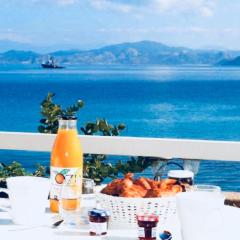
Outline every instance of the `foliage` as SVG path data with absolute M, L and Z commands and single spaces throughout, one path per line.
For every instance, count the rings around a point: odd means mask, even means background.
M 67 116 L 76 114 L 84 105 L 84 104 L 82 100 L 78 100 L 75 104 L 64 109 L 59 105 L 54 103 L 53 102 L 52 100 L 55 95 L 54 93 L 48 93 L 47 97 L 42 101 L 41 106 L 41 114 L 43 117 L 40 121 L 40 125 L 37 130 L 41 133 L 57 133 L 58 125 L 58 120 L 59 116 Z
M 153 161 L 148 161 L 150 160 L 146 157 L 138 156 L 140 157 L 131 157 L 130 160 L 125 163 L 124 163 L 120 160 L 116 163 L 115 168 L 116 168 L 118 172 L 125 174 L 129 172 L 137 173 L 142 172 L 147 168 L 151 166 L 152 162 Z
M 0 178 L 2 179 L 6 179 L 7 177 L 20 176 L 34 176 L 43 177 L 48 175 L 48 172 L 46 167 L 39 165 L 37 165 L 37 168 L 33 173 L 29 173 L 24 169 L 20 163 L 13 161 L 11 164 L 7 165 L 3 163 L 0 163 Z
M 123 174 L 129 172 L 141 172 L 151 165 L 151 161 L 147 161 L 147 158 L 141 157 L 136 158 L 132 157 L 126 162 L 120 160 L 114 165 L 107 162 L 107 156 L 102 154 L 84 154 L 84 177 L 90 178 L 94 180 L 98 185 L 106 178 L 116 178 L 119 174 Z M 56 133 L 58 128 L 58 120 L 59 116 L 64 115 L 72 115 L 77 113 L 84 105 L 83 101 L 79 100 L 75 104 L 64 109 L 60 105 L 53 103 L 53 97 L 56 95 L 52 93 L 48 93 L 47 97 L 42 101 L 41 106 L 41 113 L 43 117 L 40 121 L 40 125 L 37 130 L 41 133 Z M 108 123 L 106 119 L 98 119 L 94 122 L 88 122 L 79 129 L 86 135 L 114 136 L 119 136 L 126 126 L 122 123 L 116 125 L 112 125 Z
M 31 175 L 39 177 L 45 177 L 50 175 L 50 168 L 48 167 L 43 166 L 39 164 L 37 164 L 37 168 Z
M 84 126 L 86 127 L 81 127 L 81 131 L 86 135 L 93 135 L 98 133 L 98 132 L 102 134 L 100 135 L 107 136 L 117 136 L 121 133 L 119 132 L 125 129 L 125 125 L 121 123 L 116 126 L 113 126 L 109 124 L 108 123 L 105 119 L 98 119 L 95 123 L 91 122 L 88 123 Z
M 17 162 L 12 162 L 12 164 L 8 165 L 6 165 L 3 163 L 0 164 L 0 178 L 6 178 L 12 176 L 22 176 L 26 175 L 26 172 L 24 168 L 22 168 L 21 164 Z

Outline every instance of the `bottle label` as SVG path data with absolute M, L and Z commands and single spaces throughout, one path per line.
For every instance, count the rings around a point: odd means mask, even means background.
M 96 233 L 96 235 L 101 235 L 103 233 L 107 232 L 107 222 L 97 223 L 99 222 L 89 222 L 90 226 L 90 232 Z
M 146 237 L 145 234 L 145 228 L 143 227 L 138 227 L 138 237 L 146 238 L 144 237 Z M 156 238 L 157 234 L 156 233 L 156 227 L 153 227 L 151 230 L 151 238 Z
M 69 184 L 69 185 L 73 184 L 82 185 L 82 169 L 80 168 L 67 168 L 51 167 L 50 174 L 51 187 L 50 196 L 51 199 L 55 199 L 58 200 L 60 195 L 62 185 L 65 184 Z

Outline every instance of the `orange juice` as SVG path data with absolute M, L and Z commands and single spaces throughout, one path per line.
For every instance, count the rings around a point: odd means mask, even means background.
M 62 208 L 65 210 L 69 210 L 67 211 L 73 210 L 73 211 L 77 209 L 78 209 L 78 207 L 80 204 L 80 199 L 62 199 Z
M 59 127 L 58 131 L 52 151 L 51 158 L 51 180 L 50 203 L 50 208 L 52 212 L 58 212 L 58 202 L 63 184 L 77 184 L 81 189 L 82 182 L 83 160 L 83 154 L 81 145 L 78 136 L 76 125 L 76 117 L 65 117 L 59 120 Z M 72 205 L 73 203 L 69 204 Z

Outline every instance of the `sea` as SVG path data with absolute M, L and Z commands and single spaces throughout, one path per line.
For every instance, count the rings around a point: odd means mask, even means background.
M 36 132 L 41 118 L 40 109 L 40 104 L 49 92 L 55 93 L 54 102 L 66 107 L 80 99 L 84 101 L 85 105 L 78 113 L 78 128 L 88 122 L 92 122 L 104 118 L 112 125 L 122 123 L 126 124 L 126 129 L 122 132 L 121 136 L 173 138 L 240 141 L 240 68 L 226 67 L 192 66 L 171 67 L 163 66 L 101 66 L 70 66 L 64 69 L 42 69 L 38 66 L 2 65 L 0 69 L 0 131 Z M 214 184 L 221 186 L 223 190 L 232 191 L 240 191 L 240 162 L 204 161 L 200 165 L 200 169 L 194 180 L 198 183 Z M 0 150 L 0 162 L 7 163 L 18 161 L 30 171 L 34 169 L 38 163 L 48 166 L 50 157 L 48 153 L 38 153 L 19 151 L 12 151 Z M 127 160 L 121 156 L 115 156 L 114 158 L 110 157 L 107 161 L 113 162 L 120 159 Z M 142 175 L 151 176 L 151 170 L 147 169 Z

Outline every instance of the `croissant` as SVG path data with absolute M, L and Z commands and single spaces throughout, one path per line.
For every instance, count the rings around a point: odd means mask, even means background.
M 108 195 L 124 197 L 139 198 L 144 198 L 165 197 L 174 196 L 176 193 L 181 192 L 185 190 L 187 186 L 182 186 L 184 185 L 177 184 L 177 181 L 173 179 L 167 179 L 159 181 L 157 181 L 150 179 L 142 177 L 139 178 L 134 180 L 133 175 L 133 173 L 127 173 L 124 177 L 123 179 L 118 179 L 114 180 L 105 187 L 101 192 Z
M 161 194 L 161 190 L 157 188 L 153 189 L 148 190 L 147 195 L 146 193 L 145 198 L 150 198 L 161 197 L 162 195 Z
M 143 187 L 144 189 L 149 190 L 151 189 L 151 187 L 147 180 L 148 179 L 143 178 L 145 177 L 140 177 L 140 178 L 134 181 L 134 184 L 138 185 Z
M 127 189 L 123 190 L 121 194 L 118 196 L 123 197 L 142 197 L 141 193 L 135 188 L 132 187 L 132 188 Z
M 105 194 L 114 196 L 118 196 L 121 190 L 121 184 L 122 180 L 120 179 L 114 179 L 116 180 L 112 180 L 114 181 L 110 183 L 104 188 L 103 188 L 101 192 Z
M 133 186 L 133 181 L 128 178 L 124 178 L 121 183 L 122 186 L 121 186 L 123 189 L 130 188 Z

